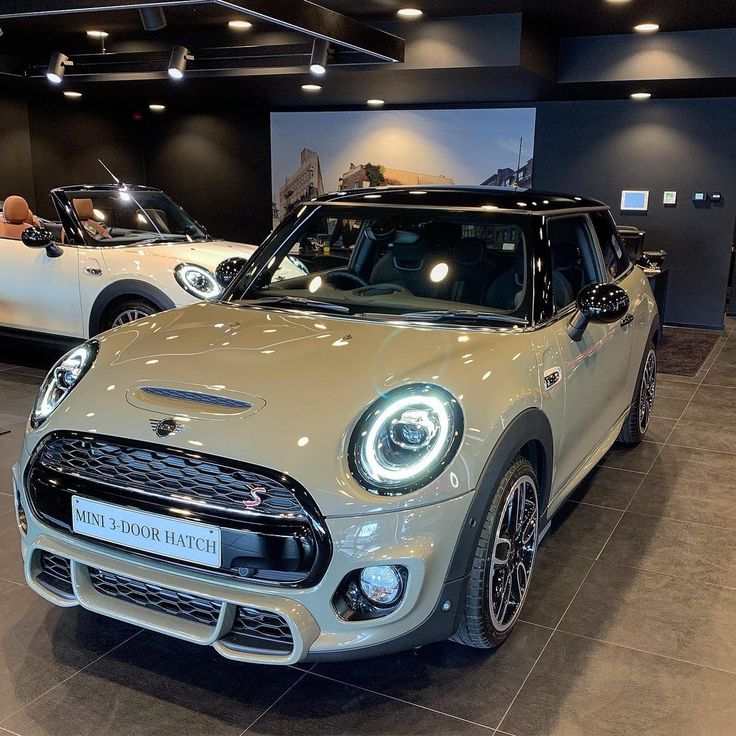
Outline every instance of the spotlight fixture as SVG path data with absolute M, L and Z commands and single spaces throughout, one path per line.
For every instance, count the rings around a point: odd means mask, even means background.
M 60 84 L 64 75 L 66 66 L 73 66 L 73 62 L 64 54 L 60 52 L 54 52 L 51 57 L 47 70 L 46 76 L 53 84 Z
M 385 101 L 377 98 L 367 99 L 367 105 L 371 106 L 372 107 L 380 107 L 384 105 Z
M 168 73 L 170 77 L 178 80 L 183 78 L 187 63 L 195 58 L 190 54 L 188 48 L 181 46 L 175 46 L 172 51 L 168 67 Z
M 638 24 L 634 27 L 634 31 L 641 33 L 651 33 L 659 31 L 659 24 L 652 22 L 646 22 Z
M 143 27 L 146 31 L 157 31 L 167 27 L 167 22 L 163 9 L 160 7 L 148 7 L 139 9 L 139 13 Z
M 423 11 L 417 8 L 411 7 L 402 8 L 397 11 L 397 15 L 402 18 L 407 19 L 415 19 L 420 17 L 423 15 Z
M 72 99 L 77 99 L 82 97 L 82 93 L 75 91 L 64 91 L 63 94 L 66 97 Z
M 109 33 L 105 31 L 101 30 L 87 30 L 86 35 L 91 38 L 104 39 L 108 37 Z
M 252 23 L 244 20 L 232 20 L 228 22 L 228 27 L 234 30 L 248 30 L 252 28 Z
M 314 39 L 310 61 L 310 70 L 312 74 L 320 76 L 325 74 L 328 61 L 329 51 L 329 44 L 327 41 L 320 39 Z
M 3 31 L 1 27 L 0 29 L 0 37 L 4 36 L 3 35 Z
M 165 105 L 156 103 L 153 103 L 148 106 L 150 111 L 158 113 L 165 111 L 166 107 Z
M 635 92 L 630 95 L 631 99 L 636 100 L 647 100 L 651 98 L 651 93 L 647 92 Z
M 304 84 L 300 86 L 303 91 L 313 93 L 321 91 L 322 87 L 316 84 Z

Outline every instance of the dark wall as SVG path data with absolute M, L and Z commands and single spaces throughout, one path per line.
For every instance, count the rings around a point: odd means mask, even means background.
M 31 145 L 29 129 L 28 109 L 24 101 L 11 97 L 0 97 L 0 200 L 11 194 L 17 194 L 26 198 L 31 208 L 35 208 L 33 177 L 31 158 Z
M 671 268 L 666 320 L 670 324 L 696 325 L 718 328 L 722 326 L 736 204 L 736 98 L 721 99 L 578 102 L 542 103 L 537 109 L 534 169 L 534 187 L 586 194 L 609 203 L 619 224 L 632 224 L 647 231 L 645 249 L 666 248 Z M 643 215 L 622 214 L 618 209 L 622 189 L 650 189 L 649 212 Z M 720 191 L 723 195 L 723 206 L 697 209 L 690 200 L 695 191 Z M 679 195 L 676 208 L 662 205 L 663 190 L 676 190 Z
M 30 102 L 29 109 L 30 131 L 35 197 L 40 215 L 52 217 L 54 213 L 48 195 L 52 188 L 65 185 L 111 183 L 111 179 L 98 162 L 98 157 L 123 181 L 134 183 L 145 183 L 143 125 L 132 120 L 129 113 L 89 106 L 81 102 L 45 100 Z
M 147 122 L 146 183 L 163 189 L 215 236 L 242 242 L 259 243 L 271 229 L 270 122 L 268 112 L 249 111 L 240 115 L 230 113 L 210 114 L 167 113 L 159 118 L 152 118 Z

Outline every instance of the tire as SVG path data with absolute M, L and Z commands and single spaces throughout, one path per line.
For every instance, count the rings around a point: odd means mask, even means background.
M 157 307 L 147 300 L 137 297 L 129 297 L 116 302 L 106 309 L 102 322 L 102 327 L 103 331 L 132 322 L 160 311 Z
M 531 580 L 537 550 L 539 517 L 538 482 L 533 466 L 526 458 L 518 456 L 506 471 L 498 485 L 480 533 L 466 590 L 460 625 L 452 640 L 474 648 L 490 649 L 499 646 L 510 634 L 521 612 Z M 520 525 L 516 521 L 515 513 L 522 497 L 524 511 Z M 509 524 L 514 528 L 509 535 Z
M 654 343 L 650 341 L 647 346 L 640 368 L 634 395 L 630 409 L 617 440 L 619 443 L 630 446 L 634 446 L 641 443 L 647 431 L 651 418 L 656 389 L 657 367 L 657 361 Z

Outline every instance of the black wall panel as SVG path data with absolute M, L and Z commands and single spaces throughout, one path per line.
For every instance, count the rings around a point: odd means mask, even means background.
M 666 321 L 672 324 L 695 325 L 717 328 L 723 325 L 724 303 L 736 209 L 736 98 L 671 100 L 554 102 L 538 105 L 534 165 L 534 187 L 585 194 L 609 203 L 619 224 L 632 224 L 647 230 L 645 248 L 666 248 L 671 269 Z M 621 189 L 650 189 L 649 211 L 636 216 L 619 212 Z M 695 191 L 722 192 L 723 205 L 697 209 L 690 199 Z M 676 190 L 679 196 L 676 208 L 662 205 L 663 190 Z
M 209 230 L 212 235 L 240 242 L 259 243 L 271 229 L 270 120 L 266 111 L 248 111 L 241 114 L 225 113 L 173 114 L 150 119 L 147 124 L 146 183 L 163 189 Z
M 28 112 L 25 101 L 9 97 L 0 97 L 0 201 L 12 193 L 25 197 L 32 209 L 36 208 L 35 203 Z

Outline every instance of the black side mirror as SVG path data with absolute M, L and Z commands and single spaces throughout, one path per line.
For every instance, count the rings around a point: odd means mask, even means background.
M 576 342 L 580 341 L 589 321 L 608 324 L 624 319 L 629 309 L 630 300 L 626 291 L 616 284 L 608 283 L 599 283 L 585 286 L 579 293 L 577 299 L 577 310 L 570 322 L 568 333 L 571 339 Z
M 52 258 L 58 257 L 63 254 L 63 250 L 56 246 L 53 234 L 49 229 L 42 227 L 33 227 L 25 229 L 21 234 L 21 240 L 27 247 L 36 249 L 41 248 L 45 248 L 48 256 Z
M 215 269 L 215 278 L 222 287 L 227 287 L 230 283 L 238 274 L 247 263 L 247 259 L 240 257 L 231 257 L 221 262 Z

